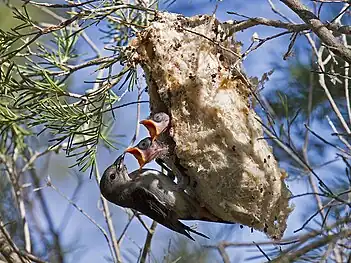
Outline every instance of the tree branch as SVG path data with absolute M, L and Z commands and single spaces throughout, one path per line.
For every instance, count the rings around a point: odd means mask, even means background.
M 155 221 L 153 221 L 149 231 L 148 232 L 143 249 L 142 254 L 140 259 L 140 263 L 145 263 L 146 261 L 147 255 L 149 252 L 151 247 L 151 243 L 155 230 L 157 226 L 157 222 Z
M 21 256 L 17 247 L 6 230 L 2 221 L 0 221 L 0 252 L 9 263 L 27 263 L 31 262 L 27 259 Z
M 116 256 L 116 258 L 118 262 L 122 262 L 122 254 L 121 256 L 119 245 L 116 237 L 115 230 L 112 219 L 108 204 L 108 201 L 100 195 L 100 199 L 102 203 L 103 210 L 103 214 L 106 222 L 112 243 L 113 250 Z M 97 184 L 98 185 L 99 185 L 100 179 L 100 174 L 96 164 L 95 169 L 95 177 Z
M 286 29 L 292 32 L 301 32 L 307 30 L 311 30 L 312 26 L 308 24 L 299 24 L 289 23 L 283 22 L 279 20 L 274 20 L 268 19 L 261 17 L 254 17 L 243 21 L 237 22 L 230 26 L 231 29 L 236 32 L 244 30 L 255 26 L 262 25 L 268 26 L 276 28 L 281 28 Z M 326 27 L 326 28 L 334 32 L 337 32 L 343 34 L 347 34 L 347 35 L 351 34 L 351 26 L 343 26 L 336 24 L 327 23 L 322 25 Z M 239 13 L 229 11 L 228 14 L 237 14 Z
M 49 231 L 52 236 L 53 240 L 53 246 L 55 250 L 55 259 L 59 262 L 64 262 L 63 252 L 62 250 L 60 234 L 55 228 L 54 219 L 50 212 L 49 207 L 49 203 L 42 192 L 41 191 L 37 191 L 37 197 L 47 222 Z M 39 188 L 40 186 L 40 180 L 35 169 L 32 167 L 29 171 L 30 176 L 32 181 L 35 188 Z M 30 159 L 32 158 L 27 158 Z
M 320 38 L 322 42 L 329 46 L 330 49 L 337 55 L 346 61 L 351 63 L 351 50 L 345 46 L 340 43 L 333 35 L 325 25 L 319 20 L 317 16 L 306 7 L 298 0 L 280 0 L 297 14 L 306 24 L 311 26 L 312 31 Z
M 297 259 L 309 252 L 315 249 L 322 247 L 339 239 L 350 238 L 351 236 L 351 230 L 347 229 L 346 229 L 338 233 L 331 235 L 327 235 L 315 241 L 308 244 L 300 249 L 293 252 L 289 254 L 283 254 L 280 256 L 271 261 L 272 262 L 280 262 L 284 263 L 291 262 L 296 262 Z

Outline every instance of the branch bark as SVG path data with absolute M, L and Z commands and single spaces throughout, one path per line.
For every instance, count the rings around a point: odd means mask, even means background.
M 146 238 L 140 261 L 140 263 L 145 263 L 146 261 L 147 255 L 149 252 L 151 248 L 151 243 L 153 236 L 154 233 L 157 226 L 157 222 L 155 221 L 153 221 L 149 231 Z
M 286 29 L 292 32 L 299 32 L 312 29 L 312 25 L 302 23 L 300 24 L 288 23 L 277 20 L 268 19 L 263 17 L 253 17 L 243 21 L 236 22 L 229 27 L 235 32 L 244 30 L 252 27 L 261 25 L 268 26 L 276 28 L 281 28 Z M 351 26 L 344 26 L 336 24 L 327 23 L 323 24 L 326 28 L 334 32 L 342 34 L 351 35 Z M 228 14 L 237 14 L 239 13 L 229 11 Z
M 300 249 L 288 254 L 283 254 L 280 256 L 271 261 L 272 263 L 275 262 L 275 263 L 279 262 L 281 263 L 296 262 L 297 259 L 311 251 L 324 246 L 337 240 L 346 238 L 347 239 L 351 237 L 351 231 L 347 229 L 345 230 L 340 232 L 332 235 L 328 235 L 316 240 L 316 241 L 310 243 Z
M 0 234 L 0 252 L 6 260 L 7 262 L 12 263 L 29 263 L 31 262 L 27 259 L 21 256 L 17 247 L 12 240 L 10 236 L 6 230 L 2 221 L 0 221 L 0 229 L 1 227 Z
M 329 46 L 330 49 L 337 55 L 346 61 L 351 63 L 351 50 L 345 46 L 340 43 L 339 42 L 322 22 L 318 18 L 317 16 L 306 7 L 298 0 L 280 0 L 298 15 L 306 24 L 310 25 L 312 30 L 320 39 L 324 43 Z
M 64 255 L 61 244 L 61 238 L 60 234 L 55 227 L 54 220 L 54 219 L 50 212 L 49 207 L 49 203 L 42 192 L 37 190 L 36 194 L 44 215 L 48 225 L 49 231 L 53 239 L 53 250 L 54 248 L 55 259 L 59 262 L 63 263 L 64 261 Z M 32 169 L 28 170 L 35 188 L 39 188 L 40 186 L 40 180 L 36 171 L 33 167 Z

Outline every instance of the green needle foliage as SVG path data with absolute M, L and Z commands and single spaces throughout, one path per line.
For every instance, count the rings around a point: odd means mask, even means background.
M 123 53 L 125 45 L 139 30 L 147 26 L 154 13 L 151 9 L 118 1 L 90 1 L 85 4 L 50 4 L 30 3 L 36 7 L 46 12 L 51 12 L 57 8 L 63 8 L 71 10 L 62 16 L 57 15 L 56 24 L 48 24 L 36 22 L 31 15 L 26 4 L 16 7 L 7 2 L 8 7 L 13 11 L 13 17 L 19 21 L 18 25 L 8 31 L 0 30 L 0 111 L 1 153 L 6 154 L 15 151 L 23 152 L 26 147 L 26 137 L 45 133 L 49 135 L 49 150 L 63 148 L 68 156 L 76 158 L 76 164 L 82 172 L 93 168 L 96 163 L 97 146 L 101 140 L 108 146 L 112 146 L 108 134 L 112 122 L 104 122 L 104 115 L 109 114 L 121 98 L 112 91 L 116 86 L 120 90 L 134 90 L 137 78 L 135 69 L 129 66 L 119 66 L 120 71 L 111 70 L 115 64 L 120 65 L 126 62 Z M 90 83 L 93 87 L 80 94 L 74 93 L 69 91 L 68 81 L 88 70 L 96 74 L 96 79 Z M 103 23 L 101 37 L 107 41 L 114 43 L 109 49 L 108 55 L 104 56 L 96 48 L 92 41 L 85 32 L 95 27 L 98 23 Z M 83 41 L 96 52 L 96 58 L 92 59 L 85 58 L 84 51 L 78 48 Z M 33 129 L 41 131 L 37 134 L 33 134 Z M 150 8 L 157 7 L 155 2 Z
M 57 229 L 46 199 L 40 190 L 46 187 L 55 188 L 49 178 L 45 186 L 33 164 L 37 158 L 52 151 L 57 152 L 62 151 L 74 160 L 72 167 L 77 167 L 82 171 L 95 172 L 98 182 L 97 155 L 98 146 L 114 149 L 119 143 L 119 135 L 112 135 L 115 109 L 134 103 L 119 104 L 124 95 L 137 88 L 140 92 L 138 70 L 128 60 L 126 54 L 134 51 L 126 46 L 131 39 L 153 21 L 158 7 L 158 1 L 87 0 L 83 1 L 18 1 L 2 0 L 3 6 L 12 13 L 0 16 L 0 148 L 1 188 L 0 223 L 9 224 L 7 228 L 21 251 L 33 247 L 34 254 L 53 262 L 64 262 L 66 255 L 60 237 L 62 228 Z M 315 47 L 299 54 L 294 40 L 304 38 L 313 31 L 310 24 L 295 24 L 281 14 L 284 21 L 238 15 L 242 21 L 234 21 L 232 25 L 242 27 L 240 31 L 259 24 L 283 30 L 280 34 L 264 39 L 255 36 L 244 57 L 267 42 L 283 35 L 291 35 L 289 47 L 284 59 L 289 57 L 293 48 L 296 53 L 295 58 L 289 58 L 288 66 L 274 65 L 274 70 L 264 73 L 260 81 L 256 78 L 250 79 L 257 84 L 257 91 L 262 89 L 275 70 L 285 73 L 283 82 L 276 85 L 284 88 L 271 91 L 264 98 L 259 91 L 253 103 L 260 109 L 267 138 L 274 146 L 275 156 L 288 167 L 289 179 L 305 178 L 310 189 L 291 198 L 308 197 L 313 201 L 313 209 L 307 209 L 306 220 L 293 234 L 293 238 L 282 244 L 271 242 L 240 244 L 230 244 L 232 226 L 221 228 L 217 240 L 222 242 L 201 247 L 180 239 L 168 246 L 163 262 L 208 262 L 217 255 L 221 256 L 224 262 L 229 262 L 228 250 L 235 247 L 239 253 L 235 257 L 241 257 L 243 247 L 255 247 L 253 251 L 261 251 L 258 257 L 277 262 L 340 262 L 344 259 L 351 260 L 349 238 L 351 234 L 349 226 L 351 201 L 350 130 L 351 109 L 349 104 L 347 79 L 351 84 L 347 62 L 334 54 L 333 49 L 314 36 Z M 119 244 L 111 245 L 115 232 L 107 203 L 103 205 L 103 213 L 109 227 L 107 235 L 101 227 L 111 251 L 109 259 L 117 261 L 119 254 Z M 34 226 L 40 226 L 33 212 L 34 203 L 39 204 L 48 229 L 28 229 L 28 221 Z M 349 6 L 340 11 L 347 1 L 328 1 L 338 5 L 330 22 L 349 13 Z M 349 44 L 350 27 L 332 29 L 332 23 L 321 22 L 338 37 L 343 34 Z M 328 114 L 328 132 L 312 127 L 313 121 L 320 125 Z M 69 198 L 65 197 L 73 207 L 99 227 L 97 223 Z M 319 6 L 318 18 L 327 1 L 310 1 Z M 327 149 L 333 149 L 335 158 L 331 160 L 326 158 Z M 339 167 L 328 168 L 334 161 L 339 161 Z M 38 190 L 34 201 L 30 199 L 34 189 Z M 133 261 L 141 257 L 133 249 Z M 172 5 L 175 0 L 164 0 L 165 5 Z M 268 1 L 275 13 L 280 13 L 272 7 L 274 1 Z M 306 54 L 310 55 L 309 62 L 304 62 Z M 337 109 L 331 107 L 331 101 L 335 101 Z M 157 261 L 151 253 L 147 259 Z M 327 178 L 319 173 L 332 173 Z M 321 53 L 321 61 L 328 61 L 322 63 L 316 58 Z M 270 244 L 272 249 L 260 248 Z M 29 182 L 32 189 L 26 192 Z M 39 147 L 35 144 L 39 139 L 41 143 Z M 64 227 L 68 223 L 64 217 Z M 284 0 L 280 2 L 298 2 Z

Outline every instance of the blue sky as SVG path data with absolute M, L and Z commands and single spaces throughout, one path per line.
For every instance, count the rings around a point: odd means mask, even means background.
M 62 233 L 64 243 L 68 248 L 73 244 L 80 248 L 77 252 L 70 254 L 68 262 L 104 262 L 109 253 L 107 244 L 101 232 L 80 213 L 71 206 L 72 214 L 66 230 Z M 259 77 L 272 69 L 272 63 L 279 59 L 281 60 L 289 42 L 288 36 L 267 43 L 248 57 L 243 64 L 247 75 Z M 228 15 L 225 11 L 234 11 L 249 16 L 257 17 L 258 16 L 275 19 L 280 19 L 271 10 L 267 1 L 233 1 L 224 1 L 219 3 L 216 15 L 221 22 L 231 19 L 242 19 L 232 15 Z M 74 191 L 77 181 L 72 174 L 72 169 L 66 168 L 75 161 L 62 156 L 51 155 L 48 173 L 53 182 L 61 191 L 70 196 Z M 76 201 L 79 206 L 107 230 L 105 222 L 99 207 L 99 190 L 94 178 L 90 180 L 88 174 L 80 175 L 84 183 Z M 120 135 L 125 135 L 121 142 L 128 145 L 134 132 L 135 125 L 136 107 L 130 106 L 116 111 L 115 110 L 116 122 L 114 133 Z M 122 246 L 122 250 L 127 262 L 132 262 L 133 256 L 130 251 L 138 251 L 138 247 L 143 245 L 146 233 L 138 221 L 134 220 L 129 229 Z M 211 14 L 215 8 L 216 2 L 203 0 L 193 1 L 186 1 L 180 0 L 169 9 L 169 11 L 190 16 L 200 14 Z M 50 208 L 58 227 L 63 220 L 64 213 L 69 204 L 50 188 L 42 190 L 46 197 L 53 204 Z M 155 257 L 161 259 L 168 245 L 168 239 L 173 233 L 159 225 L 152 243 L 152 250 Z M 258 32 L 261 38 L 274 34 L 277 30 L 266 27 L 256 27 L 237 34 L 237 39 L 241 41 L 244 45 L 243 49 L 247 48 L 251 41 L 251 37 L 254 32 Z M 246 228 L 236 230 L 228 241 L 240 241 L 247 242 L 265 240 L 266 236 L 258 232 L 251 233 L 250 229 Z M 114 205 L 110 205 L 118 237 L 127 221 L 127 215 L 122 209 Z M 100 173 L 113 162 L 120 152 L 109 152 L 103 148 L 99 148 L 98 156 Z M 301 223 L 301 216 L 306 208 L 296 205 L 295 210 L 289 219 L 286 233 L 288 237 Z M 290 190 L 295 194 L 306 192 L 309 187 L 301 180 L 288 183 Z M 221 229 L 219 224 L 201 223 L 198 231 L 212 234 Z M 228 249 L 231 256 L 238 256 L 243 259 L 256 253 L 246 253 L 241 250 Z M 275 89 L 275 81 L 283 76 L 276 71 L 266 86 L 267 89 Z M 131 156 L 127 156 L 127 164 L 131 172 L 138 166 L 136 162 Z M 132 92 L 124 96 L 120 103 L 136 100 L 136 93 Z M 88 87 L 81 82 L 90 76 L 86 75 L 75 79 L 75 83 L 82 89 Z M 149 113 L 148 104 L 141 104 L 142 113 L 141 118 L 147 117 Z M 138 141 L 147 135 L 145 129 L 141 128 Z M 277 2 L 277 7 L 283 11 L 288 10 L 282 5 Z M 297 17 L 288 13 L 295 21 L 299 21 Z M 211 239 L 209 243 L 215 244 L 218 240 Z M 197 238 L 199 244 L 205 241 L 201 238 Z M 149 167 L 158 167 L 150 163 Z M 96 37 L 95 44 L 100 41 Z M 254 262 L 262 262 L 261 258 Z M 148 99 L 146 94 L 142 99 Z M 144 220 L 150 224 L 150 220 Z M 97 29 L 90 29 L 92 32 Z

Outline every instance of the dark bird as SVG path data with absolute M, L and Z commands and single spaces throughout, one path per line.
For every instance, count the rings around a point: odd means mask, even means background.
M 166 131 L 170 128 L 170 116 L 164 112 L 160 112 L 153 115 L 148 119 L 147 119 L 140 121 L 140 124 L 142 124 L 148 129 L 150 136 L 153 142 L 160 134 L 161 134 Z
M 100 190 L 102 195 L 109 201 L 120 206 L 137 210 L 147 216 L 168 228 L 184 235 L 193 240 L 189 233 L 192 232 L 206 238 L 207 236 L 194 230 L 180 222 L 179 220 L 201 220 L 215 222 L 224 222 L 211 214 L 208 210 L 200 206 L 200 204 L 189 196 L 183 191 L 178 191 L 177 185 L 168 177 L 156 170 L 146 169 L 136 170 L 129 174 L 124 163 L 124 153 L 118 157 L 114 163 L 105 170 L 100 182 Z

